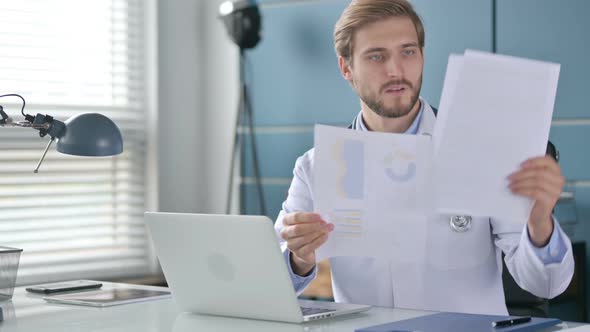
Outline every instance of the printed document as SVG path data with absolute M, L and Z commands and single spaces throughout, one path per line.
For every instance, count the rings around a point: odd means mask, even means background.
M 348 129 L 317 125 L 315 129 L 314 184 L 314 198 L 315 212 L 320 213 L 325 220 L 334 224 L 335 228 L 328 240 L 316 253 L 318 261 L 331 256 L 364 256 L 383 257 L 400 262 L 414 258 L 423 251 L 424 245 L 420 239 L 425 237 L 426 211 L 430 210 L 426 191 L 431 162 L 431 138 L 427 136 L 355 131 Z M 413 250 L 413 255 L 407 255 L 407 250 Z
M 554 104 L 560 67 L 556 64 L 468 50 L 462 58 L 451 56 L 447 72 L 439 113 L 433 138 L 435 149 L 433 163 L 434 197 L 436 212 L 441 214 L 481 216 L 516 222 L 526 222 L 532 207 L 532 200 L 512 194 L 508 187 L 509 181 L 505 178 L 520 168 L 520 164 L 531 157 L 543 156 L 546 149 Z

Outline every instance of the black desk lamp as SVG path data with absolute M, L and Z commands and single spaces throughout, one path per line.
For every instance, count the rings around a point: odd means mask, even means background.
M 57 150 L 61 153 L 80 156 L 108 156 L 120 154 L 123 150 L 123 143 L 122 136 L 118 127 L 113 121 L 103 115 L 96 113 L 85 113 L 73 116 L 64 122 L 55 119 L 49 115 L 38 114 L 35 116 L 29 115 L 24 113 L 25 103 L 25 99 L 21 96 L 17 94 L 5 94 L 0 97 L 7 97 L 11 96 L 20 98 L 22 102 L 21 114 L 25 117 L 25 121 L 14 122 L 5 112 L 0 104 L 0 126 L 5 127 L 28 127 L 38 130 L 41 138 L 49 134 L 51 138 L 34 172 L 37 173 L 40 166 L 47 152 L 53 141 L 57 139 Z

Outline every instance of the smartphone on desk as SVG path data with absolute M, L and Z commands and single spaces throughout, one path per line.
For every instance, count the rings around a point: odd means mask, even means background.
M 26 291 L 34 293 L 49 294 L 82 290 L 96 289 L 102 287 L 102 283 L 94 281 L 84 280 L 75 280 L 73 281 L 59 282 L 53 283 L 43 284 L 31 286 L 26 288 Z

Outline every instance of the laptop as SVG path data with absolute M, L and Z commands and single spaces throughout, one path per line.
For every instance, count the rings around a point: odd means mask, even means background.
M 247 216 L 146 212 L 145 220 L 164 274 L 177 304 L 182 310 L 196 313 L 297 323 L 369 310 L 371 306 L 328 302 L 297 300 L 272 221 L 264 216 Z

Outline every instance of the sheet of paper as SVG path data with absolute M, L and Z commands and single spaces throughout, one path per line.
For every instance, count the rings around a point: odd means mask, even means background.
M 445 84 L 456 84 L 450 88 L 445 87 L 443 91 L 452 91 L 450 96 L 445 95 L 440 99 L 445 101 L 441 110 L 446 116 L 443 122 L 444 128 L 436 138 L 437 151 L 433 165 L 435 208 L 438 213 L 449 214 L 463 214 L 475 216 L 488 216 L 502 220 L 520 222 L 527 221 L 533 201 L 513 194 L 509 191 L 507 176 L 520 168 L 520 163 L 531 157 L 544 155 L 547 143 L 556 92 L 560 66 L 556 64 L 473 51 L 466 51 L 462 63 L 451 63 L 449 75 L 456 75 L 456 79 L 445 80 Z
M 431 165 L 431 138 L 426 136 L 363 132 L 340 128 L 317 125 L 315 129 L 314 176 L 314 209 L 328 221 L 334 223 L 335 227 L 328 240 L 316 253 L 318 261 L 328 257 L 341 256 L 362 256 L 383 257 L 398 262 L 403 262 L 421 257 L 424 250 L 426 217 L 424 213 L 432 208 L 425 192 Z M 407 255 L 411 250 L 414 255 Z
M 444 81 L 443 88 L 437 114 L 436 124 L 433 133 L 433 156 L 435 156 L 438 152 L 442 134 L 444 131 L 446 121 L 449 110 L 449 106 L 454 96 L 458 78 L 459 78 L 463 64 L 463 55 L 450 54 Z

